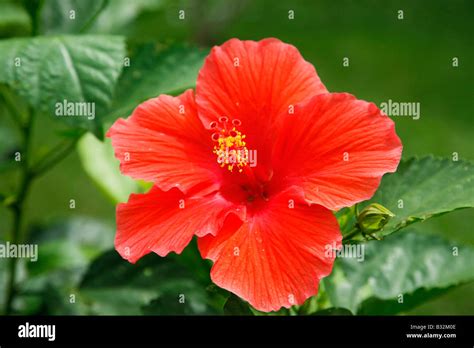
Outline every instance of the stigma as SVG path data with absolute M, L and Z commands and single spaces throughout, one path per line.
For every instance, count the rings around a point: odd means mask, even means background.
M 231 122 L 227 117 L 223 116 L 218 119 L 218 122 L 210 122 L 210 128 L 216 131 L 211 136 L 215 144 L 213 151 L 217 158 L 217 163 L 223 168 L 227 168 L 231 173 L 235 168 L 238 172 L 242 172 L 249 162 L 249 152 L 246 146 L 245 140 L 246 136 L 237 129 L 241 125 L 241 121 L 237 119 L 233 119 Z

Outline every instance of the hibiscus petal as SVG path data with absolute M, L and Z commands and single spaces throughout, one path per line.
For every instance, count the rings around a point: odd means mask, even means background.
M 287 194 L 280 194 L 268 202 L 266 207 L 245 222 L 234 232 L 227 223 L 233 219 L 234 227 L 239 225 L 235 217 L 230 214 L 227 219 L 226 227 L 215 236 L 208 235 L 198 239 L 198 245 L 202 256 L 215 261 L 211 271 L 211 278 L 215 284 L 236 294 L 247 301 L 255 308 L 262 311 L 271 311 L 303 303 L 307 298 L 316 294 L 320 279 L 330 274 L 335 256 L 331 251 L 340 247 L 342 238 L 336 218 L 330 211 L 321 206 L 296 203 L 292 209 L 290 200 L 293 198 Z
M 218 194 L 212 194 L 202 198 L 188 197 L 179 190 L 175 188 L 165 192 L 155 186 L 147 194 L 131 194 L 128 203 L 122 203 L 117 206 L 117 232 L 115 240 L 115 247 L 122 257 L 133 263 L 143 256 L 153 251 L 162 257 L 173 251 L 179 254 L 191 240 L 194 235 L 202 236 L 209 233 L 214 234 L 222 227 L 226 216 L 231 211 L 239 215 L 240 210 L 224 199 Z
M 395 171 L 400 160 L 402 149 L 401 141 L 396 134 L 393 121 L 379 110 L 374 104 L 358 100 L 354 96 L 343 93 L 328 94 L 317 95 L 308 102 L 297 106 L 294 115 L 287 116 L 273 154 L 273 161 L 275 175 L 274 182 L 284 186 L 296 185 L 303 189 L 305 196 L 310 202 L 322 205 L 329 209 L 334 210 L 371 198 L 379 185 L 382 176 L 386 173 Z
M 270 38 L 259 41 L 241 41 L 237 39 L 232 39 L 219 46 L 214 47 L 205 62 L 198 76 L 196 88 L 196 102 L 198 106 L 199 115 L 206 126 L 224 116 L 241 120 L 240 131 L 247 136 L 248 147 L 259 152 L 259 165 L 266 165 L 266 159 L 276 130 L 277 120 L 281 113 L 289 111 L 290 106 L 303 101 L 313 96 L 327 91 L 319 78 L 313 65 L 304 60 L 297 49 L 293 46 L 282 42 L 277 39 Z
M 121 119 L 117 120 L 108 132 L 106 136 L 111 137 L 116 156 L 120 161 L 121 172 L 136 179 L 155 182 L 161 189 L 167 190 L 175 186 L 186 192 L 195 185 L 208 186 L 211 191 L 217 187 L 215 173 L 218 169 L 215 156 L 212 152 L 213 145 L 209 131 L 205 130 L 197 114 L 193 91 L 189 90 L 178 97 L 174 97 L 163 95 L 149 100 L 139 105 L 127 120 Z

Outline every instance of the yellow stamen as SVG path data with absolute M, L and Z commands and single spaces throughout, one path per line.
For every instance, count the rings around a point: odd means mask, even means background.
M 217 143 L 214 147 L 213 153 L 215 153 L 217 157 L 217 161 L 223 168 L 226 164 L 228 169 L 231 173 L 235 167 L 237 167 L 239 172 L 243 172 L 243 167 L 247 166 L 249 161 L 249 153 L 244 140 L 247 137 L 244 135 L 234 127 L 233 127 L 231 131 L 227 131 L 226 129 L 222 129 L 216 142 Z

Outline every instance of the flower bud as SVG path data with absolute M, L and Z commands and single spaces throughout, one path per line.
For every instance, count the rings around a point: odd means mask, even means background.
M 386 225 L 391 218 L 395 216 L 392 212 L 383 206 L 377 203 L 372 203 L 364 208 L 357 217 L 357 221 L 359 229 L 365 234 L 370 234 L 380 230 Z

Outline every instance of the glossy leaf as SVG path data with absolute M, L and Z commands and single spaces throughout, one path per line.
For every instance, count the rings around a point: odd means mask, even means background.
M 474 247 L 460 245 L 442 239 L 434 235 L 423 234 L 412 231 L 408 231 L 385 238 L 384 242 L 373 241 L 363 244 L 364 252 L 356 258 L 337 258 L 333 272 L 325 281 L 325 287 L 334 306 L 348 309 L 355 313 L 374 314 L 392 314 L 408 310 L 441 293 L 454 286 L 466 283 L 474 280 Z M 424 295 L 420 296 L 422 290 Z
M 194 313 L 199 314 L 213 312 L 206 304 L 206 295 L 205 287 L 191 272 L 172 257 L 162 258 L 154 254 L 147 255 L 135 264 L 131 264 L 121 258 L 114 249 L 100 256 L 93 262 L 81 282 L 80 291 L 83 297 L 91 303 L 92 313 L 111 314 L 171 314 Z
M 198 72 L 202 65 L 207 52 L 194 47 L 190 47 L 181 45 L 176 45 L 166 48 L 161 47 L 154 44 L 149 44 L 139 47 L 131 52 L 130 67 L 125 66 L 124 72 L 119 81 L 117 89 L 117 93 L 113 103 L 109 117 L 112 121 L 119 117 L 125 118 L 130 115 L 134 108 L 147 99 L 163 94 L 169 94 L 176 95 L 189 88 L 194 88 Z
M 422 158 L 413 158 L 402 162 L 399 166 L 396 173 L 384 175 L 380 186 L 372 199 L 359 204 L 359 211 L 371 203 L 379 203 L 395 214 L 381 230 L 375 233 L 375 237 L 384 237 L 413 223 L 417 222 L 458 209 L 474 207 L 474 164 L 470 162 L 436 158 L 430 156 Z M 341 225 L 343 232 L 347 232 L 353 227 L 355 222 L 354 209 L 344 208 L 336 214 Z
M 62 120 L 73 126 L 97 131 L 100 126 L 98 120 L 110 104 L 117 79 L 122 69 L 125 45 L 123 38 L 116 36 L 91 36 L 64 36 L 12 39 L 5 40 L 0 42 L 0 81 L 9 85 L 34 109 L 58 120 Z M 67 111 L 59 112 L 61 105 L 66 105 Z M 68 104 L 66 103 L 88 103 L 88 104 Z M 70 105 L 75 109 L 70 110 Z M 77 106 L 83 106 L 82 110 Z

